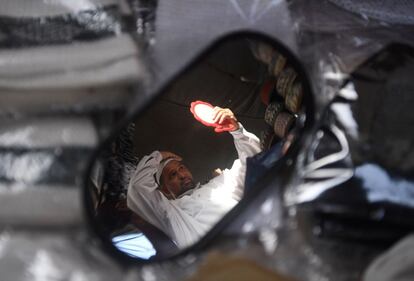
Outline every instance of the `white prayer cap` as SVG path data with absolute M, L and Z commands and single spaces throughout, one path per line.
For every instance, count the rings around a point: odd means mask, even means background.
M 168 157 L 170 158 L 163 159 L 160 163 L 157 169 L 155 176 L 156 183 L 160 186 L 161 186 L 161 181 L 160 183 L 161 177 L 163 170 L 169 162 L 174 161 L 178 161 L 180 162 L 181 160 L 175 157 Z

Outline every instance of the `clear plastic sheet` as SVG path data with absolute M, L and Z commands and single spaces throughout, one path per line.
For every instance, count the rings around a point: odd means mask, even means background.
M 137 33 L 129 31 L 135 30 L 135 21 L 128 4 L 115 1 L 20 1 L 3 1 L 0 5 L 0 81 L 0 162 L 0 268 L 2 280 L 122 280 L 126 273 L 117 264 L 101 251 L 99 242 L 91 238 L 84 218 L 81 189 L 84 173 L 89 157 L 100 141 L 120 118 L 120 114 L 133 95 L 132 88 L 146 76 L 137 42 Z
M 99 250 L 96 245 L 92 244 L 88 240 L 87 236 L 80 231 L 75 231 L 69 228 L 65 228 L 59 231 L 47 231 L 34 228 L 27 230 L 3 230 L 0 235 L 0 254 L 1 258 L 0 267 L 3 280 L 69 280 L 73 281 L 78 280 L 122 280 L 124 273 L 119 266 L 106 258 Z M 88 247 L 84 246 L 88 243 Z
M 364 1 L 364 2 L 348 0 L 331 0 L 331 2 L 343 8 L 352 12 L 360 15 L 365 18 L 371 18 L 385 22 L 393 24 L 414 24 L 414 18 L 412 12 L 414 8 L 413 3 L 410 1 L 405 0 L 393 1 L 392 3 L 387 1 Z
M 374 9 L 370 14 L 369 8 L 350 5 L 351 1 L 303 0 L 235 1 L 119 1 L 61 1 L 3 1 L 0 5 L 0 114 L 1 118 L 0 135 L 0 269 L 3 280 L 182 280 L 192 275 L 209 251 L 220 251 L 249 258 L 269 269 L 280 271 L 299 280 L 361 280 L 364 270 L 373 258 L 385 249 L 317 239 L 318 228 L 307 228 L 294 204 L 299 202 L 296 188 L 303 184 L 303 176 L 300 172 L 306 163 L 307 153 L 314 148 L 315 139 L 308 139 L 298 160 L 298 174 L 289 185 L 294 192 L 283 197 L 277 190 L 259 205 L 255 214 L 242 214 L 209 249 L 166 262 L 121 268 L 114 257 L 102 251 L 99 240 L 88 231 L 82 214 L 81 180 L 87 157 L 102 137 L 107 134 L 133 96 L 130 89 L 140 83 L 154 90 L 184 66 L 214 39 L 229 32 L 244 29 L 255 30 L 272 35 L 287 45 L 303 62 L 310 74 L 316 102 L 316 116 L 321 117 L 329 102 L 338 95 L 352 101 L 355 91 L 351 88 L 343 88 L 344 83 L 361 63 L 392 41 L 414 45 L 414 34 L 410 17 L 413 13 L 410 4 L 401 10 L 402 1 L 388 3 L 385 10 L 395 9 L 407 15 L 399 21 L 390 16 L 380 17 Z M 345 176 L 350 167 L 345 156 L 340 175 Z M 53 119 L 53 123 L 33 121 L 40 116 Z M 317 145 L 323 140 L 323 134 L 315 133 Z M 157 80 L 152 80 L 148 73 L 157 73 Z M 72 121 L 80 116 L 85 118 L 81 123 Z M 352 122 L 347 131 L 352 135 Z M 290 205 L 284 207 L 282 198 Z M 382 217 L 377 211 L 373 216 Z

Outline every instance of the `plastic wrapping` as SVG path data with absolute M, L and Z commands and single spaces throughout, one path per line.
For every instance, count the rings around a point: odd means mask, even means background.
M 0 18 L 0 23 L 4 28 L 2 31 L 3 34 L 2 47 L 14 48 L 24 46 L 33 46 L 68 43 L 77 40 L 89 40 L 101 38 L 121 32 L 120 18 L 116 8 L 112 6 L 101 9 L 82 11 L 73 15 L 63 16 L 51 16 L 40 19 L 36 18 L 22 18 L 18 19 L 6 17 Z
M 299 208 L 316 199 L 327 190 L 352 178 L 378 172 L 381 167 L 360 165 L 355 172 L 349 153 L 358 145 L 356 123 L 350 117 L 351 103 L 360 98 L 355 84 L 346 84 L 361 64 L 391 41 L 414 45 L 413 27 L 404 24 L 411 23 L 412 7 L 404 1 L 389 3 L 383 9 L 401 11 L 406 17 L 380 16 L 368 6 L 349 5 L 350 1 L 322 1 L 312 0 L 226 1 L 103 1 L 36 1 L 32 3 L 9 1 L 0 4 L 0 111 L 1 115 L 0 136 L 0 270 L 4 280 L 182 280 L 192 275 L 207 253 L 214 250 L 247 257 L 264 266 L 301 280 L 360 280 L 367 265 L 383 250 L 411 230 L 411 223 L 399 215 L 400 209 L 387 209 L 383 206 L 360 213 L 327 204 L 318 205 L 316 223 L 308 218 L 315 208 Z M 306 139 L 299 158 L 288 160 L 297 164 L 296 175 L 284 190 L 274 190 L 257 199 L 253 208 L 240 215 L 230 224 L 224 234 L 214 240 L 210 247 L 167 262 L 121 268 L 114 256 L 102 251 L 99 239 L 86 229 L 80 193 L 82 173 L 92 150 L 118 120 L 133 98 L 140 99 L 131 90 L 138 82 L 145 90 L 156 90 L 216 38 L 239 29 L 259 31 L 278 38 L 300 58 L 310 74 L 316 103 L 315 114 L 317 120 L 313 136 Z M 402 195 L 373 192 L 367 203 L 387 200 L 411 209 L 412 182 L 407 185 L 408 173 L 412 171 L 410 162 L 387 163 L 387 159 L 381 159 L 382 166 L 393 165 L 406 172 L 388 175 L 381 171 L 381 178 L 366 178 L 366 185 L 383 188 L 375 182 L 383 178 L 393 182 Z M 367 218 L 374 222 L 365 229 L 348 223 L 346 215 Z M 386 143 L 407 148 L 402 154 L 411 160 L 412 140 L 407 144 L 392 140 Z M 391 213 L 389 224 L 399 226 L 379 233 L 376 223 L 384 220 Z M 335 163 L 334 169 L 318 173 L 318 168 Z M 375 235 L 381 246 L 365 243 Z M 310 157 L 332 155 L 319 163 Z M 405 96 L 400 101 L 408 106 L 412 100 Z M 404 123 L 403 129 L 411 131 L 412 123 Z M 363 243 L 354 243 L 346 238 L 362 239 Z M 335 236 L 337 240 L 325 239 L 323 234 Z M 409 121 L 412 116 L 410 110 L 404 107 Z M 345 216 L 344 220 L 335 220 L 337 214 Z M 382 114 L 386 121 L 391 120 L 388 115 Z M 334 173 L 334 182 L 327 180 Z M 397 114 L 395 107 L 388 112 Z
M 0 235 L 1 259 L 0 267 L 2 272 L 2 279 L 7 280 L 122 280 L 125 273 L 115 264 L 111 261 L 105 258 L 94 245 L 89 244 L 88 250 L 83 246 L 88 242 L 82 232 L 65 229 L 58 231 L 46 231 L 32 229 L 28 235 L 29 230 L 23 231 L 17 231 L 3 230 Z
M 139 56 L 141 51 L 135 40 L 141 35 L 127 33 L 136 28 L 127 4 L 103 0 L 99 1 L 79 1 L 68 3 L 64 1 L 25 1 L 21 2 L 3 1 L 0 5 L 0 81 L 0 156 L 1 160 L 0 175 L 0 268 L 2 280 L 121 280 L 126 273 L 114 262 L 99 250 L 99 243 L 90 237 L 85 224 L 81 192 L 82 179 L 89 157 L 100 141 L 120 117 L 120 110 L 124 108 L 133 94 L 132 87 L 144 79 L 146 74 Z

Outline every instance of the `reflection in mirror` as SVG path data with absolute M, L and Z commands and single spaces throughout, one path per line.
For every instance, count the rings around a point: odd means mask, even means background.
M 271 150 L 275 162 L 281 159 L 295 140 L 305 118 L 301 78 L 291 62 L 276 46 L 249 38 L 239 38 L 222 42 L 169 85 L 145 111 L 134 120 L 112 141 L 111 145 L 103 148 L 94 163 L 88 188 L 93 210 L 89 210 L 104 237 L 126 255 L 140 259 L 166 258 L 197 242 L 231 209 L 243 198 L 246 169 L 246 158 Z M 202 107 L 189 109 L 192 103 Z

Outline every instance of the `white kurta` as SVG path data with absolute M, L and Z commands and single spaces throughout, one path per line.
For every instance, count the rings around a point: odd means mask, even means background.
M 158 190 L 159 186 L 155 182 L 154 175 L 162 158 L 161 154 L 157 151 L 141 159 L 129 183 L 127 199 L 127 204 L 129 208 L 149 222 L 163 231 L 175 241 L 178 247 L 183 248 L 194 243 L 228 212 L 243 196 L 246 167 L 246 159 L 260 152 L 260 141 L 254 134 L 248 132 L 240 125 L 239 129 L 231 133 L 238 153 L 238 159 L 234 161 L 231 169 L 225 169 L 222 174 L 214 178 L 207 183 L 190 190 L 174 200 L 169 200 Z

